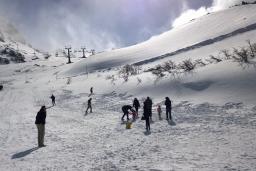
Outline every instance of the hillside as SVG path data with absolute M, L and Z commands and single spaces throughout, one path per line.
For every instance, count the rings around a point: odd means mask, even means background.
M 85 64 L 88 66 L 88 71 L 93 71 L 123 65 L 128 63 L 131 64 L 139 62 L 143 65 L 143 61 L 148 62 L 155 58 L 171 53 L 187 48 L 184 52 L 186 52 L 209 45 L 212 45 L 216 48 L 203 55 L 208 55 L 219 51 L 226 48 L 231 48 L 235 45 L 237 47 L 243 45 L 247 39 L 253 39 L 255 33 L 256 25 L 255 21 L 256 17 L 255 11 L 256 5 L 248 5 L 244 6 L 240 6 L 228 9 L 223 11 L 212 13 L 192 21 L 180 27 L 173 29 L 158 36 L 156 36 L 145 42 L 137 45 L 104 53 L 99 54 L 91 58 L 85 60 L 76 65 L 67 72 L 67 74 L 75 75 L 84 72 Z M 233 38 L 235 39 L 237 35 L 242 36 L 239 42 L 231 43 Z M 225 47 L 223 41 L 227 41 Z M 248 34 L 245 36 L 241 35 L 244 33 Z M 221 45 L 217 46 L 219 42 Z
M 204 60 L 208 60 L 210 55 L 217 56 L 222 56 L 221 51 L 225 49 L 231 51 L 235 48 L 247 46 L 247 39 L 254 43 L 256 42 L 256 12 L 256 5 L 247 5 L 234 7 L 223 11 L 212 13 L 192 21 L 180 27 L 171 30 L 161 35 L 154 37 L 147 41 L 140 44 L 125 48 L 99 54 L 83 60 L 78 63 L 69 66 L 59 75 L 66 76 L 75 76 L 87 73 L 110 70 L 110 73 L 99 73 L 103 75 L 100 80 L 115 74 L 114 80 L 118 80 L 118 71 L 120 67 L 126 64 L 134 64 L 140 68 L 140 74 L 135 76 L 130 77 L 130 81 L 125 84 L 121 81 L 115 81 L 115 85 L 109 85 L 108 91 L 128 92 L 131 94 L 143 97 L 154 92 L 154 97 L 160 100 L 166 93 L 170 94 L 173 98 L 181 100 L 197 101 L 206 101 L 216 103 L 222 103 L 232 101 L 255 103 L 256 99 L 254 96 L 256 80 L 253 75 L 255 74 L 254 65 L 250 65 L 246 71 L 238 64 L 231 60 L 215 65 L 208 65 L 205 67 L 199 68 L 191 74 L 182 74 L 177 78 L 173 78 L 171 74 L 159 79 L 143 71 L 165 62 L 171 60 L 175 63 L 182 63 L 183 60 L 188 59 L 194 61 L 198 59 Z M 138 79 L 143 81 L 137 86 Z M 233 80 L 245 80 L 243 82 Z M 90 81 L 92 85 L 95 81 Z M 247 80 L 250 80 L 249 85 Z M 159 83 L 155 84 L 156 80 Z M 186 86 L 192 84 L 193 86 Z M 113 68 L 111 72 L 110 68 Z M 97 75 L 96 73 L 91 75 Z M 200 87 L 198 91 L 197 87 Z

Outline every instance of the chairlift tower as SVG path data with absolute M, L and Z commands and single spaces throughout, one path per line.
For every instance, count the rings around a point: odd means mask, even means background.
M 66 46 L 65 48 L 68 52 L 68 64 L 72 63 L 71 62 L 71 60 L 70 57 L 71 59 L 70 54 L 71 50 L 71 46 Z
M 86 49 L 87 48 L 82 46 L 81 48 L 83 53 L 83 54 L 82 58 L 86 58 L 85 53 Z

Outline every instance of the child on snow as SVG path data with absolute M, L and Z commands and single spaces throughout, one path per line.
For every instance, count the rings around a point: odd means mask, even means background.
M 161 114 L 162 112 L 161 105 L 158 105 L 157 110 L 159 118 L 159 120 L 162 120 Z

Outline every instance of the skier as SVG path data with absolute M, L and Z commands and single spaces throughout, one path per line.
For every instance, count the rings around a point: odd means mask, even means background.
M 152 104 L 153 104 L 151 99 L 149 98 L 151 97 L 147 97 L 147 99 L 145 101 L 148 106 L 147 105 L 148 109 L 147 109 L 149 113 L 149 118 L 151 122 L 152 120 Z
M 37 114 L 35 123 L 37 127 L 38 131 L 38 147 L 42 147 L 46 146 L 44 144 L 45 128 L 46 111 L 46 107 L 44 106 L 43 105 Z
M 52 106 L 55 106 L 55 96 L 52 94 L 50 98 L 51 98 L 52 102 Z
M 161 105 L 158 105 L 157 110 L 159 118 L 159 120 L 162 120 L 161 114 L 162 112 Z
M 146 123 L 146 131 L 149 132 L 150 130 L 150 117 L 151 109 L 151 105 L 149 100 L 145 100 L 144 103 L 143 109 L 144 109 L 143 115 Z
M 133 107 L 129 105 L 124 105 L 123 107 L 122 105 L 122 110 L 124 114 L 123 115 L 121 120 L 123 121 L 124 119 L 125 114 L 127 118 L 127 122 L 129 119 L 129 115 L 128 117 L 129 113 L 129 109 L 132 113 L 133 112 L 135 111 L 131 108 Z
M 87 114 L 89 109 L 90 109 L 90 113 L 92 113 L 92 107 L 91 102 L 92 98 L 91 97 L 88 101 L 88 104 L 85 114 Z
M 138 118 L 138 109 L 140 108 L 140 104 L 137 98 L 134 98 L 133 105 L 134 109 L 135 108 L 137 115 Z
M 166 109 L 166 120 L 168 120 L 168 117 L 171 121 L 172 119 L 171 111 L 172 107 L 172 103 L 170 99 L 168 98 L 170 97 L 166 97 L 165 103 Z

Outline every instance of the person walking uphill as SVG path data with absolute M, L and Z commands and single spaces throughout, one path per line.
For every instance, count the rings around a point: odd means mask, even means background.
M 46 107 L 44 106 L 43 105 L 37 114 L 35 123 L 37 127 L 38 131 L 38 147 L 42 147 L 46 146 L 44 144 L 45 128 L 46 111 Z
M 134 98 L 133 105 L 133 106 L 135 109 L 137 113 L 137 117 L 138 115 L 138 109 L 140 108 L 140 104 L 137 98 Z
M 92 107 L 91 102 L 92 98 L 91 97 L 88 101 L 88 105 L 85 113 L 87 114 L 89 109 L 90 109 L 90 113 L 92 113 Z
M 168 117 L 171 121 L 172 119 L 171 111 L 172 107 L 172 104 L 170 99 L 168 98 L 170 97 L 166 97 L 165 103 L 166 109 L 166 118 L 168 121 Z

